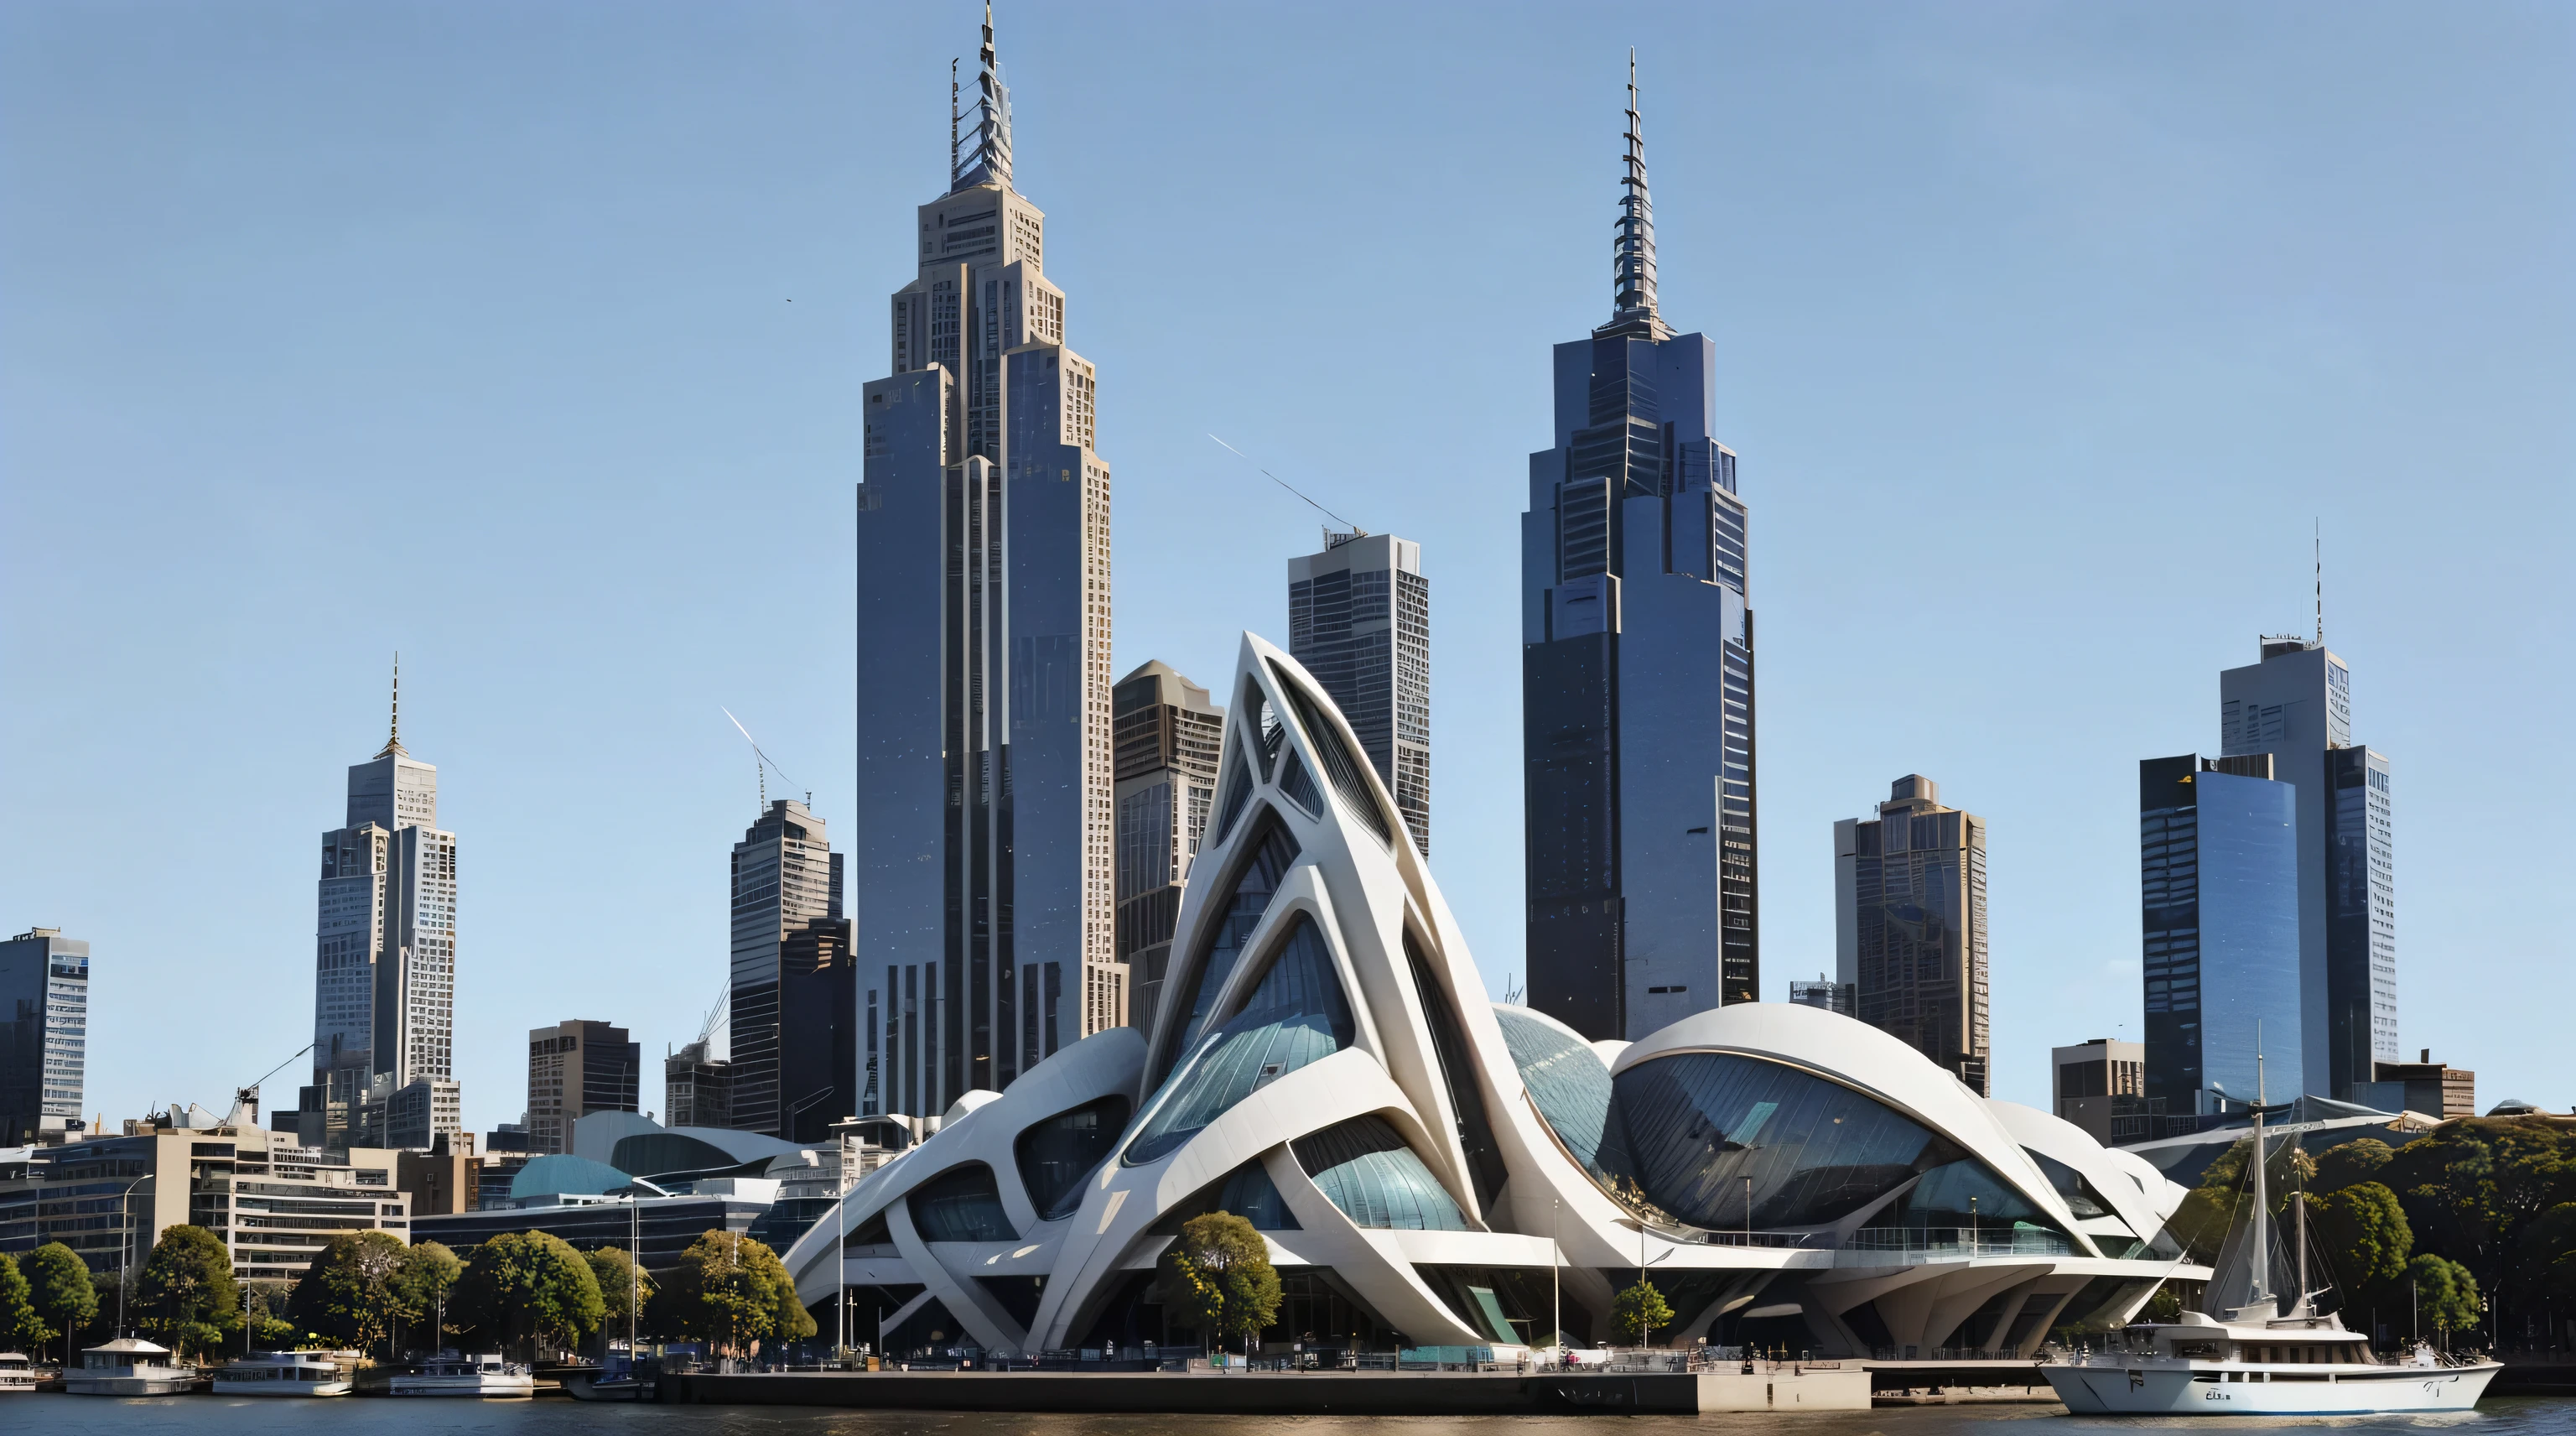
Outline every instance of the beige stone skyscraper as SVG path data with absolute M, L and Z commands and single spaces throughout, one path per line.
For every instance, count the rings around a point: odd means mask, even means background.
M 1985 820 L 1939 803 L 1937 784 L 1919 774 L 1897 779 L 1874 820 L 1843 819 L 1835 825 L 1838 961 L 1837 981 L 1853 991 L 1858 1018 L 1907 1042 L 1982 1095 L 1990 1095 L 1989 972 Z

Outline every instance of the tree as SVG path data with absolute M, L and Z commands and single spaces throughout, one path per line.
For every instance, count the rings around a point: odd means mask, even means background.
M 1179 1311 L 1217 1345 L 1227 1336 L 1241 1337 L 1248 1358 L 1252 1336 L 1274 1323 L 1283 1296 L 1280 1280 L 1267 1255 L 1267 1244 L 1248 1219 L 1218 1210 L 1190 1219 L 1163 1257 L 1165 1285 Z
M 2530 1291 L 2545 1300 L 2557 1303 L 2576 1303 L 2576 1201 L 2556 1204 L 2526 1226 L 2521 1240 L 2523 1265 Z
M 461 1279 L 463 1265 L 450 1248 L 436 1241 L 424 1241 L 404 1248 L 387 1283 L 405 1323 L 429 1322 L 435 1329 L 430 1334 L 429 1348 L 433 1353 L 442 1347 L 446 1328 L 445 1311 L 449 1295 Z
M 242 1318 L 248 1329 L 246 1340 L 255 1347 L 273 1349 L 292 1345 L 301 1334 L 296 1325 L 282 1316 L 291 1306 L 291 1288 L 290 1284 L 274 1281 L 245 1281 L 242 1286 Z
M 2449 1332 L 2471 1330 L 2478 1325 L 2485 1309 L 2475 1279 L 2467 1269 L 2440 1256 L 2427 1253 L 2416 1257 L 2406 1265 L 2405 1278 L 2410 1285 L 2417 1321 L 2441 1334 L 2446 1346 Z
M 46 1243 L 23 1259 L 22 1270 L 30 1285 L 32 1306 L 40 1319 L 66 1340 L 65 1361 L 68 1361 L 70 1336 L 95 1320 L 100 1305 L 88 1266 L 65 1244 L 55 1241 Z
M 2371 1138 L 2359 1138 L 2326 1149 L 2316 1157 L 2316 1175 L 2310 1189 L 2322 1195 L 2363 1182 L 2377 1182 L 2393 1156 L 2393 1150 L 2387 1143 Z
M 401 1299 L 394 1288 L 394 1278 L 406 1249 L 400 1240 L 380 1230 L 336 1235 L 325 1244 L 294 1288 L 289 1301 L 290 1318 L 301 1330 L 369 1352 L 390 1340 L 393 1323 L 403 1315 Z
M 660 1307 L 667 1325 L 728 1351 L 741 1351 L 767 1337 L 792 1340 L 812 1335 L 817 1326 L 796 1295 L 793 1281 L 773 1251 L 760 1241 L 722 1230 L 708 1230 L 683 1254 L 669 1281 Z
M 1659 1291 L 1652 1283 L 1641 1278 L 1639 1282 L 1616 1296 L 1613 1309 L 1613 1326 L 1633 1345 L 1650 1345 L 1653 1330 L 1669 1325 L 1674 1319 L 1673 1311 Z
M 59 1333 L 45 1323 L 34 1302 L 31 1287 L 16 1260 L 6 1253 L 0 1251 L 0 1345 L 16 1346 L 22 1344 L 39 1348 Z
M 239 1290 L 228 1249 L 212 1231 L 193 1225 L 178 1225 L 162 1231 L 142 1271 L 136 1294 L 149 1326 L 182 1356 L 193 1350 L 201 1352 L 222 1342 L 224 1332 L 239 1321 Z
M 2311 1198 L 2312 1231 L 2344 1290 L 2347 1309 L 2361 1290 L 2386 1283 L 2402 1273 L 2413 1249 L 2413 1236 L 2400 1202 L 2389 1188 L 2373 1180 L 2342 1187 L 2321 1198 Z
M 505 1232 L 475 1248 L 456 1290 L 457 1303 L 480 1328 L 505 1345 L 525 1340 L 532 1357 L 540 1340 L 562 1349 L 576 1345 L 602 1322 L 603 1304 L 598 1284 L 587 1261 L 565 1241 L 547 1232 Z
M 630 1322 L 630 1301 L 639 1308 L 634 1314 L 636 1320 L 641 1321 L 641 1307 L 652 1300 L 659 1288 L 651 1275 L 633 1264 L 625 1247 L 602 1246 L 587 1252 L 586 1257 L 599 1286 L 603 1302 L 603 1332 L 623 1333 Z

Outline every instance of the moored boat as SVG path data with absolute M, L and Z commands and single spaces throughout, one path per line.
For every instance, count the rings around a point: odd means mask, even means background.
M 38 1382 L 38 1375 L 30 1358 L 19 1352 L 0 1352 L 0 1394 L 35 1391 Z
M 166 1348 L 134 1338 L 122 1338 L 84 1351 L 82 1366 L 65 1372 L 66 1389 L 68 1393 L 128 1397 L 184 1394 L 194 1389 L 200 1375 L 194 1366 L 180 1361 Z
M 393 1396 L 516 1398 L 533 1397 L 536 1380 L 527 1367 L 504 1362 L 498 1354 L 461 1356 L 444 1351 L 436 1358 L 422 1362 L 418 1370 L 393 1374 L 388 1388 Z
M 352 1369 L 356 1352 L 277 1351 L 256 1353 L 226 1365 L 215 1373 L 211 1389 L 218 1396 L 334 1397 L 351 1395 L 354 1388 Z

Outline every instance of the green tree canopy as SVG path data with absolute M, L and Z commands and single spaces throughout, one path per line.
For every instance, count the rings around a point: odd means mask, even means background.
M 373 1351 L 390 1341 L 394 1322 L 405 1314 L 394 1282 L 406 1250 L 402 1241 L 381 1230 L 336 1235 L 325 1244 L 295 1286 L 289 1300 L 289 1319 L 302 1331 L 364 1351 Z
M 626 1249 L 618 1246 L 600 1246 L 585 1254 L 600 1289 L 603 1303 L 603 1331 L 622 1336 L 628 1326 L 630 1298 L 641 1308 L 634 1315 L 639 1323 L 659 1289 L 650 1273 L 633 1264 Z
M 1660 1292 L 1651 1282 L 1641 1279 L 1638 1283 L 1618 1293 L 1614 1301 L 1613 1326 L 1631 1345 L 1644 1345 L 1650 1342 L 1653 1331 L 1668 1327 L 1674 1319 L 1674 1313 Z
M 441 1328 L 428 1334 L 428 1348 L 434 1352 L 442 1346 L 448 1324 L 443 1317 L 451 1293 L 461 1278 L 463 1265 L 448 1246 L 434 1241 L 423 1241 L 404 1248 L 387 1283 L 406 1324 L 415 1325 L 426 1323 Z
M 2525 1228 L 2521 1240 L 2523 1269 L 2529 1281 L 2528 1292 L 2554 1303 L 2576 1303 L 2576 1201 L 2559 1203 L 2538 1216 Z
M 2392 1280 L 2402 1272 L 2412 1252 L 2414 1238 L 2397 1195 L 2380 1183 L 2366 1181 L 2340 1188 L 2323 1197 L 2311 1199 L 2312 1232 L 2348 1297 L 2366 1288 Z
M 135 1293 L 148 1327 L 179 1353 L 201 1352 L 222 1342 L 224 1330 L 235 1325 L 239 1317 L 239 1290 L 228 1249 L 213 1232 L 193 1224 L 167 1227 L 159 1236 L 144 1267 Z
M 2403 1282 L 2410 1286 L 2416 1317 L 2422 1328 L 2446 1334 L 2474 1330 L 2483 1319 L 2484 1308 L 2474 1276 L 2465 1267 L 2430 1253 L 2417 1256 L 2406 1265 Z
M 45 1322 L 34 1302 L 31 1286 L 14 1258 L 0 1251 L 0 1345 L 39 1348 L 59 1334 Z
M 654 1306 L 661 1315 L 658 1324 L 732 1352 L 746 1349 L 749 1343 L 772 1338 L 791 1340 L 813 1335 L 817 1327 L 797 1297 L 792 1280 L 774 1252 L 760 1241 L 722 1230 L 708 1230 L 684 1253 L 662 1290 L 664 1299 Z
M 2376 1181 L 2393 1156 L 2393 1149 L 2385 1142 L 2372 1138 L 2358 1138 L 2326 1149 L 2317 1155 L 2315 1177 L 2310 1189 L 2320 1194 L 2333 1192 L 2360 1182 Z
M 575 1346 L 601 1323 L 604 1303 L 590 1264 L 565 1241 L 546 1232 L 505 1232 L 474 1249 L 456 1293 L 457 1305 L 469 1313 L 474 1324 L 507 1346 L 525 1341 L 532 1355 L 539 1341 L 564 1349 Z
M 99 1307 L 98 1295 L 88 1267 L 67 1245 L 57 1240 L 43 1244 L 22 1260 L 22 1270 L 30 1285 L 32 1306 L 40 1319 L 66 1341 L 66 1360 L 70 1336 L 96 1319 Z
M 1240 1337 L 1248 1345 L 1253 1336 L 1274 1322 L 1283 1297 L 1279 1278 L 1267 1255 L 1267 1244 L 1248 1219 L 1218 1210 L 1188 1220 L 1162 1258 L 1164 1285 L 1178 1314 L 1198 1328 L 1209 1346 L 1216 1347 L 1228 1336 Z
M 242 1321 L 248 1326 L 247 1340 L 257 1348 L 278 1349 L 295 1344 L 301 1334 L 299 1328 L 284 1316 L 291 1306 L 291 1284 L 273 1281 L 244 1281 L 241 1290 Z

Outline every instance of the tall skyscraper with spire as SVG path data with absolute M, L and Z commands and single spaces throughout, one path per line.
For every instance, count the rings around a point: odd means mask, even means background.
M 1747 596 L 1747 508 L 1737 493 L 1736 456 L 1713 438 L 1714 344 L 1702 333 L 1675 335 L 1657 310 L 1655 249 L 1632 51 L 1622 195 L 1613 235 L 1614 315 L 1587 338 L 1554 348 L 1555 446 L 1532 455 L 1523 527 L 1524 757 L 1528 985 L 1532 1004 L 1593 1039 L 1635 1038 L 1698 1010 L 1757 997 L 1758 941 L 1753 624 Z
M 974 105 L 953 109 L 949 188 L 917 211 L 917 276 L 892 296 L 892 375 L 864 386 L 864 474 L 857 500 L 857 805 L 845 854 L 862 989 L 879 991 L 879 1111 L 938 1115 L 967 1089 L 999 1089 L 1063 1045 L 1124 1020 L 1124 979 L 1113 950 L 1109 467 L 1094 450 L 1095 367 L 1065 346 L 1065 295 L 1043 273 L 1045 215 L 1013 187 L 1010 108 L 987 9 Z
M 389 739 L 374 759 L 349 767 L 344 827 L 322 835 L 317 924 L 317 975 L 312 1085 L 302 1089 L 296 1121 L 307 1145 L 338 1148 L 354 1145 L 428 1147 L 438 1133 L 462 1131 L 457 1085 L 453 1080 L 453 1008 L 457 929 L 457 838 L 437 825 L 437 768 L 411 756 L 399 737 L 399 663 L 396 659 Z

